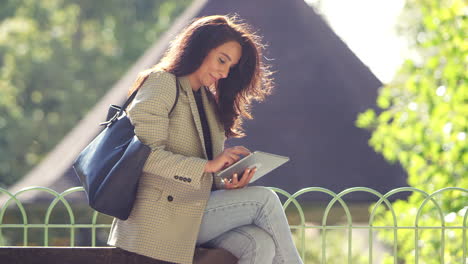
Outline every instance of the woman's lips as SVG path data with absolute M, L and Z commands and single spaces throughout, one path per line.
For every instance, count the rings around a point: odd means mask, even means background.
M 213 76 L 210 74 L 210 76 L 213 80 L 215 82 L 218 80 Z

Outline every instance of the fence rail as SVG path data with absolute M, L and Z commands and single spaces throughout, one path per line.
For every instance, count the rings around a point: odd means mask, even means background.
M 295 232 L 298 238 L 296 243 L 303 259 L 306 259 L 306 252 L 308 247 L 306 235 L 309 230 L 316 230 L 320 231 L 321 254 L 320 259 L 322 263 L 327 263 L 327 235 L 330 230 L 344 230 L 347 235 L 346 250 L 348 263 L 353 263 L 353 230 L 367 230 L 368 254 L 368 263 L 374 263 L 374 247 L 375 241 L 374 232 L 381 230 L 390 230 L 393 234 L 393 244 L 390 252 L 393 257 L 394 263 L 398 263 L 398 230 L 414 230 L 414 259 L 417 264 L 420 257 L 420 235 L 423 230 L 435 230 L 440 231 L 440 249 L 438 253 L 439 263 L 445 263 L 446 231 L 462 231 L 461 243 L 463 264 L 467 264 L 467 234 L 468 204 L 465 205 L 460 226 L 447 225 L 446 216 L 437 201 L 437 197 L 448 192 L 458 192 L 465 201 L 468 196 L 468 189 L 456 187 L 447 187 L 430 194 L 418 189 L 410 187 L 405 187 L 394 189 L 384 194 L 372 189 L 364 187 L 357 187 L 346 189 L 338 194 L 328 189 L 317 187 L 308 187 L 291 194 L 279 188 L 269 188 L 287 200 L 282 204 L 285 210 L 292 206 L 299 218 L 299 224 L 289 226 Z M 28 234 L 31 229 L 40 229 L 44 230 L 43 239 L 43 246 L 49 246 L 49 234 L 51 229 L 64 228 L 69 229 L 69 246 L 75 247 L 76 230 L 80 228 L 90 229 L 91 233 L 91 246 L 96 247 L 97 229 L 110 229 L 111 223 L 98 223 L 98 216 L 101 214 L 93 210 L 90 223 L 77 223 L 72 207 L 66 197 L 71 194 L 84 191 L 83 187 L 74 187 L 60 193 L 46 187 L 27 187 L 13 194 L 4 189 L 0 188 L 0 195 L 7 195 L 8 197 L 0 210 L 0 246 L 7 246 L 2 236 L 3 230 L 12 229 L 22 229 L 22 246 L 28 246 L 29 239 Z M 400 192 L 418 193 L 425 198 L 417 209 L 413 225 L 399 225 L 397 214 L 388 198 Z M 18 197 L 24 193 L 32 191 L 46 192 L 54 197 L 46 210 L 43 223 L 37 224 L 31 223 L 24 205 Z M 343 198 L 346 195 L 357 192 L 365 192 L 376 196 L 376 201 L 369 209 L 370 213 L 367 224 L 353 223 L 352 215 L 350 208 Z M 330 199 L 324 211 L 320 224 L 315 225 L 306 221 L 304 210 L 298 200 L 300 196 L 308 193 L 323 193 L 329 195 Z M 431 203 L 440 220 L 440 225 L 434 226 L 428 226 L 420 225 L 421 220 L 424 216 L 423 212 Z M 375 222 L 378 208 L 384 205 L 391 214 L 393 224 L 389 226 L 377 226 Z M 50 223 L 51 215 L 59 202 L 64 205 L 69 222 L 61 224 Z M 342 225 L 328 225 L 330 213 L 334 205 L 341 205 L 346 219 Z M 4 223 L 4 217 L 8 209 L 19 210 L 22 223 Z M 450 261 L 449 263 L 462 263 Z

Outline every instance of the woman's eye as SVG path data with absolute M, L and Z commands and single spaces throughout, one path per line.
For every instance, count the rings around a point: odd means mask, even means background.
M 222 64 L 226 63 L 224 62 L 226 61 L 221 58 L 219 58 L 219 62 Z

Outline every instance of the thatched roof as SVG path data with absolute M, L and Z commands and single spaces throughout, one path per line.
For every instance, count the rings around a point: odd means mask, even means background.
M 357 114 L 370 107 L 374 107 L 378 89 L 382 84 L 331 29 L 322 18 L 302 0 L 252 0 L 246 1 L 218 0 L 214 1 L 195 0 L 189 9 L 182 14 L 167 33 L 152 46 L 107 94 L 43 161 L 10 190 L 15 191 L 22 187 L 34 185 L 48 186 L 59 191 L 80 184 L 69 168 L 75 157 L 98 132 L 98 124 L 104 117 L 109 104 L 120 102 L 125 98 L 127 90 L 139 71 L 148 67 L 158 60 L 172 37 L 194 17 L 216 14 L 238 14 L 257 29 L 268 46 L 265 56 L 273 66 L 276 87 L 273 95 L 263 103 L 253 106 L 255 121 L 246 121 L 245 126 L 248 138 L 228 141 L 230 145 L 242 144 L 253 150 L 260 150 L 288 156 L 292 161 L 262 179 L 259 184 L 278 187 L 293 192 L 305 187 L 314 186 L 324 187 L 337 192 L 349 187 L 360 186 L 370 187 L 382 192 L 406 185 L 406 175 L 400 167 L 389 164 L 368 146 L 369 133 L 354 126 Z M 354 195 L 353 200 L 370 199 L 368 195 Z

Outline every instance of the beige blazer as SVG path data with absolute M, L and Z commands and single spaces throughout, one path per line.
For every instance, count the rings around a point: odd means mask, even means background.
M 150 146 L 152 151 L 144 166 L 138 189 L 135 203 L 129 218 L 124 221 L 114 218 L 107 244 L 160 260 L 185 264 L 192 263 L 196 241 L 203 213 L 212 188 L 213 174 L 203 172 L 207 160 L 201 124 L 195 99 L 189 81 L 186 77 L 179 77 L 181 87 L 177 104 L 170 116 L 168 114 L 176 99 L 176 77 L 170 73 L 159 71 L 151 74 L 142 86 L 133 102 L 127 110 L 130 119 L 135 128 L 135 133 L 142 142 Z M 225 138 L 223 127 L 216 115 L 214 99 L 202 87 L 202 98 L 212 138 L 213 156 L 218 155 L 223 149 Z M 215 186 L 219 187 L 219 178 L 215 177 Z

